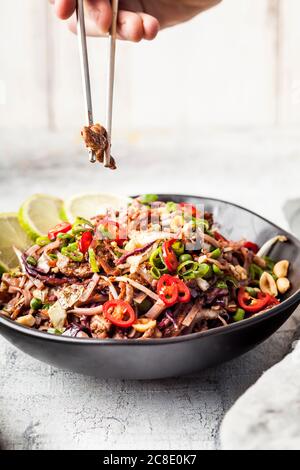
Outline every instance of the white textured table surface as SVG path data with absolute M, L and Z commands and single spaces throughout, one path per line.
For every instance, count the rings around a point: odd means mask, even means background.
M 0 337 L 0 448 L 9 449 L 106 449 L 164 448 L 169 449 L 209 449 L 218 447 L 218 429 L 225 412 L 242 393 L 267 369 L 286 355 L 294 338 L 294 322 L 292 317 L 285 326 L 263 344 L 241 358 L 191 377 L 148 382 L 133 382 L 90 378 L 55 369 L 26 356 Z M 131 194 L 143 192 L 172 192 L 209 195 L 235 201 L 264 215 L 282 225 L 286 225 L 281 210 L 285 199 L 299 196 L 300 135 L 292 131 L 259 130 L 239 132 L 204 132 L 197 136 L 161 136 L 159 140 L 153 136 L 137 136 L 135 144 L 119 141 L 114 152 L 120 154 L 119 173 L 111 173 L 89 165 L 79 143 L 71 136 L 43 135 L 29 134 L 17 140 L 14 135 L 0 135 L 0 211 L 15 210 L 25 197 L 34 192 L 48 192 L 62 196 L 86 190 L 115 191 Z M 126 154 L 120 150 L 126 148 Z

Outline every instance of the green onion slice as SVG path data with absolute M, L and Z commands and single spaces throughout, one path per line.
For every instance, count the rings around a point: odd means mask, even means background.
M 93 248 L 89 248 L 88 252 L 89 258 L 89 262 L 92 272 L 96 273 L 99 272 L 99 267 L 97 261 L 95 252 Z

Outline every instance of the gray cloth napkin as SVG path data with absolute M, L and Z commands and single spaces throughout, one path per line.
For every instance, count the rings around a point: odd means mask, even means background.
M 282 450 L 300 450 L 300 341 L 294 341 L 292 351 L 282 361 L 264 373 L 258 381 L 240 397 L 226 415 L 221 426 L 220 432 L 221 448 L 227 450 L 261 450 L 265 449 Z M 300 312 L 298 311 L 293 318 L 295 325 L 295 340 L 300 339 Z

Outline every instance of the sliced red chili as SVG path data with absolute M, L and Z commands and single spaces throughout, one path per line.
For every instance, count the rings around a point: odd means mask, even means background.
M 103 306 L 103 313 L 106 319 L 115 325 L 122 328 L 129 328 L 136 320 L 136 315 L 133 309 L 130 304 L 122 300 L 115 300 L 107 301 Z
M 183 211 L 185 211 L 187 215 L 191 215 L 193 217 L 197 218 L 199 214 L 198 215 L 198 211 L 196 207 L 196 206 L 193 205 L 189 203 L 185 203 L 183 202 L 179 204 L 179 207 L 183 209 Z
M 58 234 L 68 232 L 72 227 L 71 223 L 63 222 L 61 223 L 56 225 L 56 226 L 49 230 L 48 235 L 49 240 L 53 241 L 54 240 L 57 238 Z
M 268 304 L 268 306 L 274 306 L 280 304 L 280 302 L 276 297 L 272 296 L 270 296 L 270 300 Z
M 93 236 L 92 232 L 88 231 L 83 233 L 79 241 L 79 249 L 81 253 L 85 254 L 88 250 L 90 246 L 93 239 Z
M 245 289 L 246 288 L 240 288 L 238 292 L 238 302 L 241 308 L 243 308 L 246 312 L 255 313 L 259 312 L 265 308 L 269 305 L 272 298 L 269 294 L 265 294 L 261 292 L 258 293 L 257 298 L 250 295 Z
M 162 248 L 162 254 L 163 260 L 167 268 L 170 272 L 175 272 L 179 264 L 176 256 L 172 248 L 172 245 L 178 240 L 172 239 L 163 243 Z
M 174 280 L 174 277 L 166 274 L 161 277 L 158 282 L 157 286 L 157 290 L 158 294 L 161 299 L 167 306 L 171 306 L 175 304 L 178 300 L 178 288 L 177 284 Z
M 244 247 L 252 251 L 256 254 L 259 250 L 259 246 L 256 244 L 252 242 L 248 241 L 244 243 Z
M 191 294 L 190 290 L 187 286 L 182 280 L 175 278 L 173 278 L 177 285 L 178 291 L 178 298 L 179 302 L 183 303 L 187 303 L 189 302 L 191 298 Z

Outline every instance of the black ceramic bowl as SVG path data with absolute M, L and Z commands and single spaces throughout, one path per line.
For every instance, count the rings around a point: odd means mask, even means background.
M 270 253 L 274 259 L 288 259 L 291 263 L 290 277 L 292 284 L 292 288 L 282 303 L 264 314 L 226 327 L 220 327 L 206 332 L 193 334 L 181 337 L 151 340 L 106 340 L 80 339 L 56 336 L 23 327 L 12 321 L 0 317 L 0 331 L 3 336 L 21 350 L 38 359 L 54 366 L 89 375 L 130 379 L 151 379 L 186 375 L 231 359 L 245 353 L 270 336 L 286 321 L 300 302 L 300 242 L 293 236 L 261 217 L 250 211 L 231 203 L 213 199 L 190 196 L 160 195 L 161 200 L 185 201 L 193 203 L 204 203 L 206 210 L 212 211 L 225 236 L 237 240 L 243 237 L 261 244 L 277 234 L 287 234 L 288 243 L 277 244 Z

